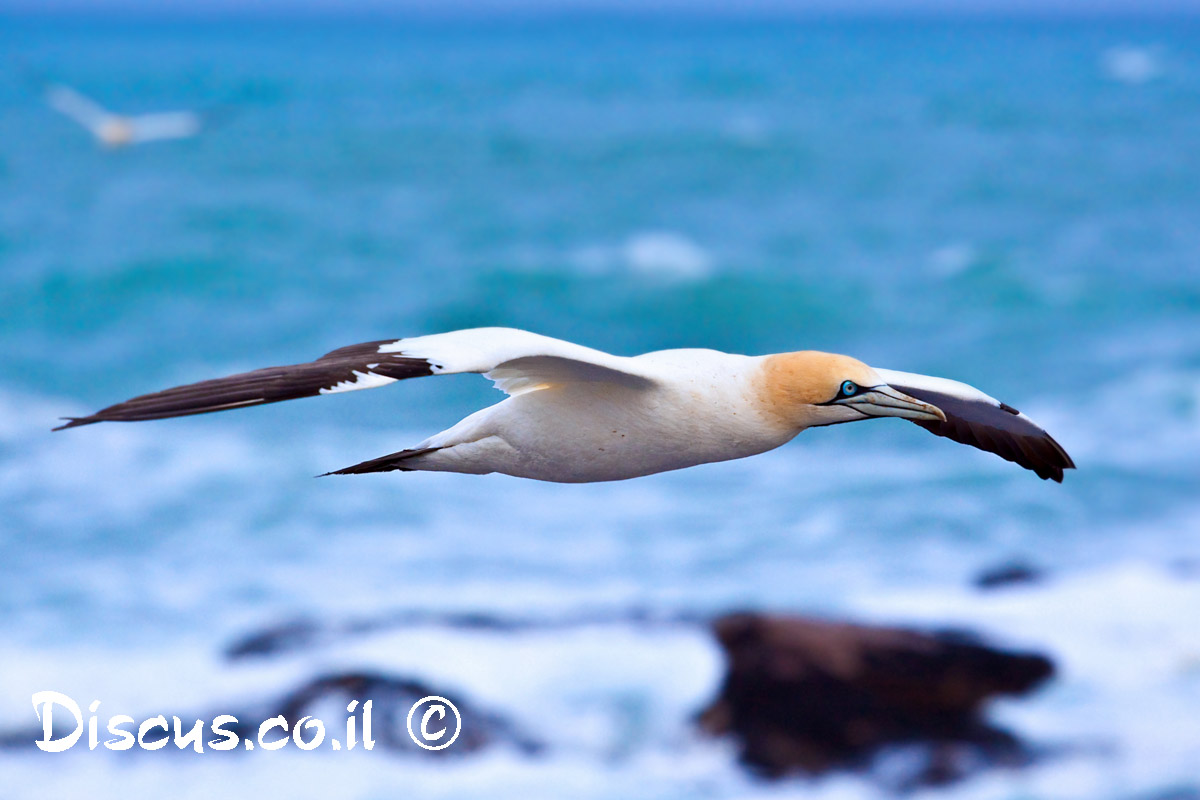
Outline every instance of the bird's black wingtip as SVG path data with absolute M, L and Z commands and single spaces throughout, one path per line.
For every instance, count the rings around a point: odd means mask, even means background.
M 342 475 L 362 474 L 371 471 L 380 471 L 376 470 L 360 469 L 361 465 L 357 465 L 348 467 L 320 474 L 314 477 L 322 477 Z
M 1052 478 L 1058 483 L 1062 484 L 1066 470 L 1072 470 L 1076 469 L 1076 464 L 1072 458 L 1060 444 L 1047 434 L 1047 437 L 1053 446 L 1057 459 L 1056 463 L 1053 464 L 1053 471 Z
M 1058 458 L 1051 462 L 1045 464 L 1042 469 L 1036 470 L 1040 478 L 1052 480 L 1057 483 L 1062 484 L 1064 480 L 1066 470 L 1071 470 L 1076 469 L 1076 465 L 1069 455 L 1051 439 L 1055 447 Z
M 322 477 L 342 475 L 362 474 L 369 471 L 378 471 L 374 470 L 362 469 L 362 464 L 356 465 L 320 474 L 314 477 L 318 478 Z
M 53 431 L 58 431 L 90 424 L 100 421 L 92 417 L 63 417 L 59 419 L 67 420 L 66 423 L 51 429 Z

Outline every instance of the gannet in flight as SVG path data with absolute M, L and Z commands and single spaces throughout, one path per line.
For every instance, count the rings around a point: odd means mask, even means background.
M 199 133 L 203 124 L 202 116 L 196 112 L 178 111 L 130 115 L 112 113 L 72 88 L 59 84 L 47 84 L 44 89 L 44 96 L 48 105 L 86 128 L 100 144 L 110 148 L 115 148 L 157 140 L 187 138 Z
M 758 454 L 782 446 L 804 429 L 879 417 L 906 418 L 938 435 L 988 451 L 1058 482 L 1074 462 L 1054 439 L 1025 415 L 968 385 L 950 380 L 870 367 L 849 356 L 808 351 L 753 357 L 702 349 L 676 349 L 623 357 L 526 331 L 506 328 L 480 328 L 347 346 L 306 364 L 271 367 L 140 396 L 82 418 L 73 418 L 56 430 L 105 421 L 137 421 L 182 416 L 382 386 L 409 377 L 481 372 L 510 397 L 407 449 L 326 474 L 421 470 L 481 474 L 496 472 L 546 481 L 573 483 L 618 480 Z

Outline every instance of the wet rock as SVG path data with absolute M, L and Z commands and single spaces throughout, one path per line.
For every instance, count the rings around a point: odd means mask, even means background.
M 322 623 L 306 619 L 278 623 L 242 636 L 227 646 L 223 653 L 231 661 L 253 658 L 273 657 L 333 645 L 343 641 L 383 632 L 418 627 L 431 627 L 451 630 L 511 633 L 529 631 L 566 630 L 592 625 L 628 624 L 649 627 L 663 627 L 707 625 L 710 618 L 699 614 L 657 611 L 639 608 L 610 610 L 580 610 L 555 616 L 535 615 L 497 615 L 484 612 L 445 612 L 422 610 L 404 610 L 372 617 L 335 620 Z
M 371 702 L 370 728 L 374 751 L 438 757 L 454 757 L 470 754 L 494 745 L 507 745 L 529 755 L 541 752 L 544 744 L 526 734 L 506 718 L 483 707 L 453 691 L 406 677 L 366 671 L 328 674 L 314 678 L 281 695 L 250 707 L 225 704 L 201 714 L 159 708 L 126 726 L 131 733 L 137 730 L 137 724 L 161 713 L 168 724 L 177 716 L 185 733 L 199 722 L 207 752 L 230 756 L 254 750 L 260 738 L 259 725 L 282 715 L 287 727 L 271 726 L 270 742 L 287 739 L 306 715 L 320 721 L 326 735 L 319 747 L 330 749 L 335 738 L 344 747 L 349 741 L 348 719 L 354 718 L 354 738 L 362 748 L 365 738 L 366 703 Z M 452 702 L 461 717 L 461 730 L 451 746 L 438 750 L 427 750 L 418 746 L 409 735 L 408 715 L 416 702 L 432 695 Z M 169 731 L 157 726 L 148 729 L 139 746 L 130 748 L 131 753 L 187 751 L 191 744 L 179 744 L 171 724 Z M 0 731 L 0 750 L 33 750 L 43 735 L 40 725 Z M 53 739 L 60 740 L 83 728 L 72 724 L 70 712 L 55 712 Z M 221 740 L 231 733 L 235 737 L 233 750 L 219 750 L 211 746 L 217 732 L 208 726 L 227 713 L 232 715 L 221 721 Z M 84 749 L 89 746 L 86 737 L 70 746 Z M 306 731 L 305 738 L 312 742 L 313 730 Z M 164 739 L 178 746 L 168 748 Z
M 292 728 L 305 714 L 319 715 L 318 706 L 334 704 L 343 707 L 352 700 L 359 700 L 360 707 L 368 701 L 373 701 L 372 728 L 377 748 L 392 751 L 422 752 L 450 756 L 467 754 L 497 743 L 507 743 L 528 754 L 537 753 L 542 749 L 542 744 L 527 736 L 500 715 L 487 711 L 458 695 L 420 681 L 368 672 L 349 672 L 318 677 L 288 694 L 269 716 L 282 715 Z M 458 709 L 462 719 L 461 731 L 453 746 L 437 751 L 421 751 L 408 735 L 407 716 L 414 703 L 430 695 L 446 698 Z
M 1044 578 L 1043 571 L 1027 563 L 1020 561 L 1011 561 L 984 570 L 977 575 L 973 582 L 976 588 L 987 590 L 1022 585 L 1036 584 Z
M 260 722 L 280 716 L 287 720 L 287 730 L 292 731 L 305 715 L 322 720 L 330 737 L 338 738 L 347 717 L 355 716 L 356 736 L 361 739 L 364 733 L 363 709 L 371 702 L 371 735 L 374 740 L 374 751 L 438 757 L 454 757 L 473 753 L 491 745 L 508 744 L 527 754 L 539 753 L 544 746 L 498 713 L 487 710 L 457 693 L 416 679 L 377 672 L 353 671 L 319 676 L 287 692 L 277 699 L 252 710 L 235 713 L 238 722 L 224 726 L 243 740 L 256 738 Z M 458 709 L 462 721 L 460 733 L 452 746 L 434 751 L 422 749 L 409 736 L 407 715 L 417 701 L 430 696 L 446 698 Z M 348 713 L 350 701 L 358 701 L 353 714 Z M 200 719 L 214 718 L 213 713 Z
M 985 703 L 996 695 L 1023 695 L 1053 675 L 1053 662 L 1040 654 L 1007 652 L 988 647 L 961 633 L 925 633 L 912 630 L 839 623 L 795 617 L 736 614 L 716 620 L 713 629 L 728 658 L 728 671 L 717 699 L 699 715 L 702 728 L 711 734 L 733 736 L 739 743 L 744 764 L 771 777 L 796 772 L 816 775 L 839 768 L 866 769 L 877 766 L 878 755 L 905 752 L 904 767 L 892 769 L 887 782 L 902 786 L 945 784 L 987 765 L 1027 763 L 1031 753 L 1013 734 L 987 723 L 982 714 Z
M 231 660 L 265 656 L 312 647 L 321 639 L 324 632 L 318 624 L 312 620 L 302 619 L 282 623 L 248 635 L 230 644 L 225 651 L 226 657 Z
M 40 726 L 0 731 L 0 750 L 21 750 L 34 749 L 34 741 L 42 737 L 43 732 Z M 56 731 L 55 736 L 63 735 Z
M 1164 789 L 1160 791 L 1148 794 L 1136 796 L 1134 800 L 1200 800 L 1200 786 L 1194 785 L 1184 785 Z

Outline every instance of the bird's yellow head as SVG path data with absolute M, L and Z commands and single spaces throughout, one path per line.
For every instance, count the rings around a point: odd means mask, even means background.
M 761 385 L 763 403 L 768 412 L 798 430 L 813 427 L 884 416 L 900 417 L 915 420 L 945 420 L 945 414 L 936 407 L 893 389 L 871 367 L 849 356 L 815 351 L 800 351 L 769 356 L 764 359 Z

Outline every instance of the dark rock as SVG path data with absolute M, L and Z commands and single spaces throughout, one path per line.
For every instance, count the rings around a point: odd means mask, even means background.
M 500 715 L 486 711 L 461 697 L 417 680 L 364 672 L 350 672 L 319 677 L 289 693 L 268 716 L 282 715 L 288 721 L 290 729 L 318 703 L 335 699 L 343 707 L 351 700 L 358 700 L 361 708 L 368 700 L 372 702 L 373 734 L 379 748 L 392 751 L 425 752 L 433 755 L 452 756 L 470 753 L 492 744 L 506 742 L 527 753 L 537 753 L 543 748 L 540 743 L 526 736 Z M 436 751 L 424 751 L 418 748 L 409 736 L 407 725 L 408 713 L 415 702 L 427 696 L 443 696 L 458 709 L 462 719 L 461 733 L 451 747 Z
M 836 768 L 867 769 L 880 751 L 916 746 L 922 751 L 922 765 L 895 783 L 926 785 L 948 783 L 983 765 L 1027 762 L 1030 754 L 1013 735 L 985 722 L 981 707 L 994 695 L 1026 693 L 1054 674 L 1051 660 L 1037 654 L 1003 652 L 981 644 L 960 633 L 932 633 L 786 617 L 740 614 L 717 619 L 713 628 L 728 657 L 728 671 L 718 698 L 700 714 L 700 725 L 709 733 L 737 738 L 743 763 L 772 777 L 793 772 L 820 774 Z
M 346 719 L 355 716 L 355 735 L 362 746 L 364 707 L 371 700 L 371 727 L 375 751 L 438 757 L 463 756 L 496 744 L 506 744 L 528 755 L 542 752 L 544 744 L 529 736 L 504 717 L 443 688 L 409 678 L 373 672 L 345 672 L 317 677 L 275 699 L 251 707 L 223 704 L 219 709 L 200 714 L 164 711 L 166 720 L 178 715 L 186 732 L 196 720 L 202 722 L 208 742 L 209 723 L 230 711 L 236 722 L 222 722 L 222 730 L 252 744 L 257 740 L 260 724 L 281 715 L 287 722 L 287 732 L 276 729 L 270 739 L 286 738 L 306 714 L 322 721 L 327 735 L 321 749 L 331 749 L 334 738 L 345 744 Z M 433 752 L 418 747 L 408 733 L 408 715 L 415 702 L 430 695 L 448 699 L 461 715 L 461 730 L 451 746 Z M 33 750 L 43 734 L 40 726 L 0 731 L 0 750 Z M 173 735 L 156 726 L 143 738 L 146 745 L 156 744 Z M 69 735 L 74 726 L 55 725 L 54 739 Z M 205 750 L 233 757 L 250 749 L 239 745 L 230 751 Z M 359 701 L 352 715 L 347 708 L 351 700 Z M 86 737 L 74 746 L 86 750 Z M 179 752 L 174 746 L 158 752 Z M 137 720 L 146 719 L 160 712 L 156 711 Z M 136 746 L 130 752 L 145 752 Z
M 36 746 L 34 742 L 43 736 L 43 729 L 39 726 L 22 729 L 11 729 L 0 732 L 0 750 L 23 750 L 32 749 Z M 55 731 L 54 737 L 65 735 L 66 731 Z
M 283 623 L 254 633 L 236 641 L 226 648 L 225 654 L 228 659 L 235 660 L 251 657 L 261 657 L 313 646 L 322 637 L 323 631 L 318 624 L 310 620 L 302 619 Z
M 1040 582 L 1044 576 L 1041 570 L 1026 563 L 1018 561 L 1012 561 L 986 569 L 978 574 L 972 583 L 976 588 L 988 590 L 1013 586 L 1034 584 Z
M 510 633 L 527 631 L 564 630 L 590 625 L 629 624 L 651 627 L 664 627 L 707 625 L 710 618 L 698 614 L 661 612 L 638 608 L 610 610 L 579 610 L 555 616 L 503 616 L 482 612 L 446 612 L 423 610 L 404 610 L 367 618 L 353 618 L 320 623 L 310 620 L 294 620 L 273 625 L 242 636 L 226 647 L 224 656 L 233 661 L 249 658 L 272 657 L 334 644 L 346 640 L 391 630 L 419 627 L 432 627 L 445 629 Z
M 1200 786 L 1190 784 L 1167 788 L 1160 791 L 1148 794 L 1136 796 L 1135 800 L 1200 800 Z

